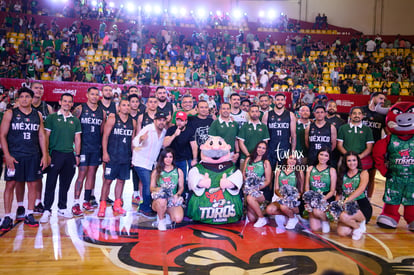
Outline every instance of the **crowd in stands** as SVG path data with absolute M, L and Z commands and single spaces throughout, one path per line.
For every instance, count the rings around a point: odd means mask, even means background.
M 339 36 L 332 44 L 321 40 L 315 41 L 310 34 L 293 33 L 287 37 L 284 45 L 277 44 L 270 35 L 261 40 L 252 32 L 245 33 L 242 29 L 236 36 L 230 35 L 227 31 L 211 33 L 206 30 L 201 32 L 194 31 L 190 37 L 179 32 L 162 28 L 156 33 L 148 31 L 145 24 L 137 24 L 131 29 L 124 31 L 119 30 L 116 24 L 108 25 L 102 20 L 97 30 L 80 21 L 76 21 L 68 28 L 62 28 L 53 20 L 49 26 L 35 21 L 29 14 L 16 17 L 9 13 L 0 26 L 0 77 L 63 81 L 106 83 L 115 83 L 123 85 L 144 84 L 209 88 L 222 88 L 226 82 L 236 89 L 246 90 L 282 91 L 300 89 L 305 93 L 308 88 L 314 92 L 369 94 L 375 90 L 394 95 L 408 95 L 412 93 L 414 76 L 411 42 L 398 35 L 393 43 L 384 43 L 379 35 L 374 40 L 364 36 L 354 36 L 344 43 Z M 28 5 L 22 3 L 21 12 L 27 11 Z M 16 4 L 11 6 L 16 12 Z

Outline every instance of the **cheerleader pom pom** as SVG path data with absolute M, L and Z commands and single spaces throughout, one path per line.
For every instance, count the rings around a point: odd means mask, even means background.
M 300 201 L 298 201 L 298 200 L 300 196 L 298 191 L 297 188 L 289 185 L 282 185 L 279 191 L 282 196 L 281 200 L 279 200 L 279 203 L 285 205 L 290 208 L 292 208 L 296 207 L 300 205 Z
M 352 201 L 348 201 L 350 202 L 346 202 L 344 206 L 344 210 L 347 214 L 351 216 L 355 214 L 356 214 L 359 209 L 359 207 L 357 203 L 358 202 Z
M 167 192 L 162 188 L 157 192 L 153 192 L 152 191 L 151 196 L 153 200 L 160 199 L 160 198 L 165 199 L 169 197 Z
M 303 200 L 306 204 L 310 204 L 313 198 L 317 192 L 316 192 L 312 190 L 308 190 L 310 191 L 306 191 L 303 195 Z
M 338 220 L 340 215 L 343 211 L 343 203 L 339 201 L 334 201 L 330 203 L 329 207 L 329 211 L 336 221 L 337 220 Z

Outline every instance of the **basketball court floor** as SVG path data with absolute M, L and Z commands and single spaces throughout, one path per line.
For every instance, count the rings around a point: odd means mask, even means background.
M 262 228 L 254 228 L 251 223 L 247 224 L 243 221 L 235 224 L 221 225 L 206 225 L 187 222 L 169 227 L 168 231 L 160 232 L 153 225 L 153 221 L 136 214 L 136 208 L 131 206 L 132 182 L 127 181 L 124 192 L 124 205 L 128 211 L 125 217 L 115 217 L 108 206 L 106 219 L 98 219 L 96 213 L 91 213 L 79 218 L 68 219 L 57 217 L 55 210 L 49 224 L 42 224 L 37 228 L 30 228 L 18 221 L 10 232 L 0 233 L 0 274 L 7 274 L 248 274 L 321 274 L 328 269 L 348 274 L 414 274 L 414 233 L 407 230 L 406 222 L 402 220 L 396 230 L 381 229 L 374 223 L 381 210 L 384 179 L 377 176 L 375 194 L 372 200 L 374 215 L 367 227 L 367 233 L 358 241 L 338 236 L 335 232 L 335 223 L 331 224 L 331 233 L 310 232 L 305 222 L 298 224 L 295 230 L 276 235 L 274 219 L 270 219 L 270 223 Z M 68 207 L 72 207 L 73 195 L 73 182 L 69 194 Z M 0 204 L 0 217 L 4 216 L 3 196 L 1 195 Z M 98 179 L 95 193 L 99 198 L 101 183 Z M 0 183 L 0 195 L 3 194 L 4 184 L 3 179 Z M 14 201 L 13 214 L 18 206 Z M 100 168 L 97 178 L 101 178 L 102 172 Z M 114 198 L 113 187 L 110 197 Z

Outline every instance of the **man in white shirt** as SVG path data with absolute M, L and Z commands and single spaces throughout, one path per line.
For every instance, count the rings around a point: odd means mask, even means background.
M 117 82 L 120 83 L 120 80 L 123 78 L 124 70 L 121 60 L 120 62 L 119 60 L 116 74 L 117 80 Z
M 202 93 L 199 95 L 198 99 L 201 100 L 208 101 L 209 99 L 209 94 L 208 96 L 207 91 L 205 88 Z
M 232 87 L 227 83 L 223 84 L 225 85 L 223 89 L 223 96 L 224 102 L 228 103 L 229 101 L 230 96 L 233 92 Z
M 157 112 L 154 118 L 154 122 L 142 128 L 136 137 L 132 141 L 133 148 L 132 163 L 139 178 L 142 182 L 143 190 L 142 189 L 143 197 L 143 202 L 139 208 L 139 214 L 140 214 L 148 218 L 155 218 L 155 214 L 151 208 L 151 195 L 150 190 L 151 172 L 161 149 L 163 145 L 163 141 L 166 133 L 166 122 L 167 114 L 163 112 Z
M 125 83 L 127 85 L 137 85 L 137 83 L 135 79 L 132 79 L 132 78 L 130 75 Z
M 237 122 L 239 124 L 239 128 L 241 128 L 244 123 L 247 122 L 247 113 L 240 108 L 241 102 L 241 98 L 239 94 L 235 93 L 233 93 L 230 97 L 231 111 L 230 116 L 232 117 L 233 121 Z
M 240 54 L 236 54 L 238 55 L 234 57 L 234 63 L 236 72 L 239 74 L 240 72 L 243 60 Z
M 370 40 L 365 43 L 367 53 L 368 52 L 373 52 L 376 48 L 376 44 L 372 39 Z
M 114 85 L 113 87 L 113 91 L 112 89 L 113 94 L 118 93 L 116 94 L 121 95 L 122 94 L 122 90 L 121 89 L 118 85 Z

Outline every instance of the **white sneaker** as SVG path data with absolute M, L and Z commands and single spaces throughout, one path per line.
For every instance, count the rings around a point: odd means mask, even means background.
M 288 220 L 285 228 L 290 230 L 295 229 L 296 226 L 298 222 L 298 218 L 296 216 L 293 218 L 289 218 Z
M 66 210 L 68 209 L 58 209 L 57 213 L 59 217 L 60 216 L 66 218 L 73 218 L 73 214 L 70 212 Z
M 366 220 L 362 220 L 364 221 L 361 221 L 359 229 L 362 231 L 360 232 L 364 232 L 362 233 L 366 232 Z
M 286 227 L 284 226 L 286 223 L 286 216 L 282 215 L 275 215 L 275 220 L 277 227 L 282 228 Z
M 329 233 L 330 231 L 330 225 L 328 221 L 322 221 L 322 232 L 325 233 Z
M 161 231 L 165 231 L 167 230 L 166 225 L 166 220 L 165 218 L 163 219 L 158 221 L 158 230 Z
M 262 218 L 258 218 L 258 219 L 254 225 L 254 227 L 258 228 L 261 227 L 262 227 L 267 224 L 267 219 L 264 217 L 260 217 Z
M 165 221 L 166 225 L 171 225 L 172 223 L 171 219 L 169 214 L 166 214 L 165 217 Z
M 363 232 L 359 227 L 358 229 L 354 229 L 352 235 L 352 239 L 355 240 L 360 240 L 363 234 Z
M 39 220 L 40 223 L 48 223 L 49 221 L 50 215 L 51 217 L 51 212 L 47 210 L 46 209 L 43 213 L 42 217 Z

